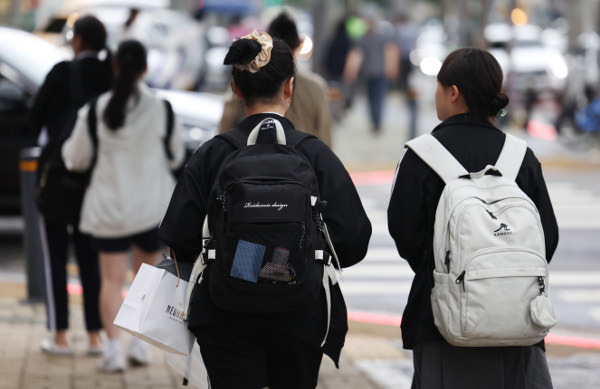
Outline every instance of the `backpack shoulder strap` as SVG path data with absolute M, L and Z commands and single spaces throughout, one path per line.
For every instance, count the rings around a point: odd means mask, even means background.
M 242 148 L 246 146 L 248 137 L 241 129 L 235 127 L 225 132 L 217 135 L 216 136 L 224 139 L 231 143 L 234 147 L 238 149 Z
M 298 130 L 293 130 L 295 131 L 290 131 L 286 134 L 287 144 L 290 146 L 296 147 L 297 146 L 301 143 L 308 139 L 313 138 L 317 138 L 317 137 L 311 134 Z
M 467 170 L 463 167 L 445 147 L 431 134 L 425 134 L 406 143 L 406 146 L 412 150 L 428 165 L 439 175 L 442 180 L 446 183 L 464 175 L 468 174 Z
M 68 70 L 70 94 L 73 99 L 73 103 L 78 107 L 82 105 L 85 101 L 85 97 L 82 84 L 81 65 L 78 60 L 75 59 L 68 62 Z
M 516 180 L 519 171 L 527 150 L 527 143 L 524 141 L 514 136 L 507 133 L 504 144 L 495 166 L 503 176 L 512 180 Z
M 87 118 L 88 133 L 92 142 L 93 155 L 90 169 L 92 169 L 95 164 L 97 156 L 98 143 L 97 124 L 97 114 L 96 110 L 98 97 L 97 95 L 90 100 L 89 104 L 89 108 Z
M 171 135 L 173 131 L 174 121 L 174 114 L 171 103 L 165 99 L 163 102 L 165 106 L 167 117 L 166 135 L 163 141 L 166 154 L 168 159 L 171 160 L 173 159 L 173 156 L 169 146 Z
M 89 105 L 89 109 L 88 111 L 87 122 L 89 134 L 93 145 L 94 151 L 97 147 L 98 142 L 97 127 L 97 117 L 96 108 L 98 96 L 91 98 Z

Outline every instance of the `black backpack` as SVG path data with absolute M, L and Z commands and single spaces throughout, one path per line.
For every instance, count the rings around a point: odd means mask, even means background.
M 267 314 L 293 311 L 318 299 L 321 286 L 325 287 L 328 310 L 330 310 L 329 289 L 330 279 L 334 285 L 337 281 L 330 255 L 324 250 L 329 242 L 331 253 L 336 257 L 321 214 L 327 203 L 319 199 L 318 179 L 308 160 L 291 145 L 286 143 L 286 135 L 278 120 L 267 118 L 255 127 L 248 137 L 238 128 L 221 135 L 239 148 L 226 158 L 218 171 L 209 199 L 206 225 L 210 233 L 191 279 L 193 285 L 205 266 L 209 266 L 210 294 L 215 304 L 227 311 L 252 314 Z M 256 143 L 258 136 L 270 135 L 267 130 L 276 130 L 278 143 Z M 294 131 L 287 134 L 295 146 L 312 135 Z
M 45 219 L 57 223 L 74 224 L 78 222 L 84 195 L 91 176 L 93 162 L 88 170 L 84 172 L 72 172 L 65 167 L 61 154 L 62 146 L 71 133 L 77 120 L 79 108 L 85 104 L 86 100 L 82 85 L 81 66 L 80 62 L 75 60 L 68 63 L 69 87 L 73 102 L 65 111 L 62 122 L 61 130 L 44 148 L 40 161 L 39 179 L 36 192 L 36 202 Z M 95 130 L 89 125 L 94 150 L 96 147 L 97 139 Z M 92 120 L 95 124 L 95 110 L 91 109 L 88 117 L 88 125 Z M 94 96 L 92 105 L 96 105 Z

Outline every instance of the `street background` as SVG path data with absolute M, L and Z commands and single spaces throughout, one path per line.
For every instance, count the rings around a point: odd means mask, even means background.
M 351 173 L 374 229 L 366 260 L 344 272 L 342 286 L 350 314 L 350 330 L 339 371 L 328 361 L 324 361 L 318 388 L 409 388 L 412 374 L 411 353 L 402 349 L 399 325 L 413 275 L 406 262 L 399 257 L 387 229 L 387 207 L 395 168 L 405 143 L 411 136 L 427 133 L 438 124 L 433 99 L 436 80 L 427 64 L 434 65 L 454 48 L 467 45 L 506 50 L 497 53 L 499 60 L 506 59 L 506 87 L 511 99 L 507 115 L 497 121 L 500 128 L 526 140 L 541 161 L 560 228 L 560 242 L 550 267 L 550 292 L 559 321 L 547 340 L 547 351 L 554 388 L 599 388 L 600 384 L 600 264 L 600 128 L 589 131 L 578 126 L 574 115 L 594 99 L 600 84 L 598 60 L 600 41 L 598 34 L 600 0 L 473 1 L 467 0 L 413 1 L 222 1 L 247 5 L 236 20 L 237 27 L 264 26 L 267 15 L 275 15 L 282 5 L 291 6 L 301 31 L 315 44 L 297 66 L 314 70 L 329 78 L 323 64 L 336 19 L 377 15 L 385 30 L 394 29 L 394 15 L 405 12 L 419 28 L 419 41 L 411 81 L 413 106 L 407 93 L 391 81 L 380 132 L 374 133 L 369 119 L 368 102 L 359 81 L 352 96 L 344 85 L 331 81 L 332 111 L 336 119 L 333 130 L 333 149 Z M 28 259 L 24 236 L 24 218 L 18 214 L 0 216 L 0 388 L 181 388 L 180 378 L 167 366 L 165 355 L 154 348 L 151 366 L 128 370 L 118 377 L 96 373 L 96 359 L 84 355 L 86 336 L 83 327 L 76 265 L 70 265 L 71 323 L 70 335 L 76 358 L 56 358 L 42 354 L 38 345 L 46 335 L 44 305 L 28 294 Z M 158 47 L 153 55 L 163 66 L 146 81 L 176 98 L 179 91 L 206 97 L 220 108 L 227 89 L 227 75 L 219 65 L 229 35 L 224 35 L 233 20 L 220 13 L 198 16 L 198 10 L 219 3 L 208 1 L 174 1 L 163 8 L 193 15 L 204 44 L 192 49 L 202 54 L 194 77 L 181 77 L 184 67 L 168 66 L 172 51 Z M 496 23 L 512 26 L 521 23 L 525 14 L 526 24 L 539 26 L 545 47 L 554 45 L 569 70 L 566 75 L 544 63 L 543 71 L 518 69 L 516 37 L 503 47 L 484 33 L 486 26 Z M 0 21 L 42 35 L 43 23 L 64 8 L 83 1 L 0 1 Z M 191 138 L 200 141 L 212 135 L 218 123 L 213 119 L 207 127 L 187 126 Z M 530 65 L 543 51 L 519 52 Z M 63 45 L 65 32 L 62 28 L 52 36 L 57 46 Z M 540 84 L 524 82 L 547 74 L 549 78 Z M 206 117 L 203 104 L 189 108 Z M 415 134 L 410 131 L 411 114 L 416 118 Z M 566 118 L 562 125 L 557 125 L 562 113 Z M 0 60 L 0 76 L 4 69 Z

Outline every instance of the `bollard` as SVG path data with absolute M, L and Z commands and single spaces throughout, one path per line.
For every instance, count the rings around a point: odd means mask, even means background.
M 41 150 L 39 147 L 28 148 L 22 149 L 20 155 L 20 179 L 21 201 L 22 213 L 24 221 L 23 241 L 26 258 L 27 294 L 27 298 L 28 302 L 45 302 L 46 296 L 44 270 L 44 262 L 42 241 L 40 229 L 41 228 L 39 214 L 35 200 L 35 190 L 37 182 L 37 174 L 38 160 Z

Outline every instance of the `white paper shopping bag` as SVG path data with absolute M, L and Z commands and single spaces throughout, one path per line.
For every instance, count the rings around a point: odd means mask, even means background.
M 195 336 L 187 329 L 187 324 L 183 319 L 184 300 L 188 282 L 181 279 L 164 270 L 146 264 L 142 264 L 114 321 L 115 325 L 139 338 L 166 351 L 182 355 L 189 355 L 195 342 Z

